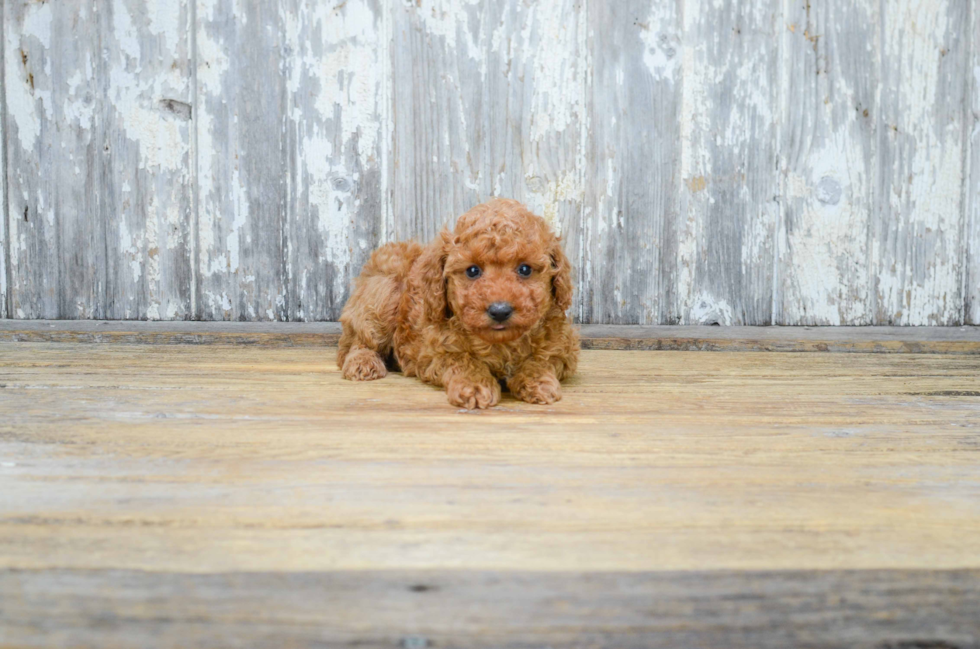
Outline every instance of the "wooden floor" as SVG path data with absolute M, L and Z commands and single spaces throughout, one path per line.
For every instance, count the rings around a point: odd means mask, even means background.
M 980 647 L 980 355 L 587 351 L 561 402 L 547 408 L 505 399 L 490 412 L 451 409 L 440 391 L 398 375 L 363 385 L 341 380 L 330 348 L 38 343 L 0 343 L 0 647 L 296 647 L 705 646 L 730 647 Z

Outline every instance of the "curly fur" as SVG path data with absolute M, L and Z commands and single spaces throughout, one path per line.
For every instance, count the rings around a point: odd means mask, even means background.
M 560 381 L 576 372 L 579 349 L 578 337 L 565 314 L 572 301 L 571 268 L 558 239 L 543 220 L 514 200 L 495 199 L 460 216 L 453 231 L 443 230 L 426 248 L 414 242 L 389 243 L 375 251 L 357 281 L 354 292 L 343 311 L 338 364 L 347 380 L 370 380 L 385 377 L 388 367 L 397 364 L 405 374 L 446 389 L 450 404 L 467 408 L 487 408 L 499 402 L 502 382 L 519 400 L 547 405 L 561 399 Z M 486 314 L 489 304 L 508 301 L 515 310 L 503 329 Z M 466 268 L 479 265 L 483 274 L 475 280 L 466 276 Z M 516 270 L 524 263 L 532 268 L 531 277 L 521 277 Z

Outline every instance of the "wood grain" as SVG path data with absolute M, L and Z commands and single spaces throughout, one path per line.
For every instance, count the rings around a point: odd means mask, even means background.
M 2 205 L 0 212 L 0 320 L 8 318 L 8 278 L 10 274 L 9 253 L 9 239 L 7 235 L 8 223 L 7 186 L 7 160 L 6 145 L 0 145 L 0 201 Z M 6 49 L 5 7 L 4 3 L 0 3 L 0 59 L 0 143 L 6 143 L 6 102 L 4 53 Z
M 584 226 L 587 230 L 580 280 L 583 321 L 624 324 L 679 323 L 668 306 L 678 290 L 674 265 L 677 248 L 677 224 L 680 183 L 676 171 L 681 158 L 681 144 L 677 130 L 681 109 L 680 82 L 683 54 L 680 4 L 642 1 L 588 4 L 592 51 L 591 138 L 588 160 L 589 198 Z
M 219 0 L 203 0 L 197 4 L 195 32 L 197 47 L 196 73 L 198 112 L 198 192 L 196 320 L 288 320 L 287 286 L 289 279 L 287 243 L 289 238 L 285 179 L 289 171 L 289 156 L 282 142 L 288 113 L 288 91 L 284 68 L 284 16 L 277 5 L 255 0 L 232 3 Z
M 233 646 L 361 644 L 365 646 L 659 646 L 978 647 L 980 586 L 980 356 L 584 352 L 580 375 L 566 384 L 563 401 L 544 409 L 505 398 L 497 409 L 476 413 L 450 408 L 442 392 L 396 374 L 367 385 L 343 382 L 333 364 L 335 349 L 3 343 L 0 354 L 0 646 Z
M 683 182 L 675 264 L 676 299 L 667 323 L 719 325 L 767 324 L 772 322 L 776 230 L 779 218 L 777 169 L 778 149 L 775 110 L 782 92 L 778 67 L 781 55 L 773 43 L 778 43 L 783 30 L 781 4 L 778 0 L 708 2 L 704 0 L 684 0 L 684 32 L 683 87 L 679 131 L 683 142 L 679 172 Z
M 971 74 L 967 75 L 969 91 L 965 127 L 968 132 L 967 146 L 969 153 L 968 163 L 970 172 L 964 185 L 966 226 L 965 231 L 966 240 L 962 244 L 961 252 L 965 255 L 963 265 L 965 316 L 964 320 L 966 324 L 980 324 L 980 127 L 980 76 L 977 72 L 980 68 L 980 10 L 971 4 L 970 11 Z
M 782 98 L 781 165 L 784 177 L 774 320 L 783 325 L 864 325 L 873 323 L 870 263 L 871 223 L 878 166 L 876 161 L 877 93 L 881 51 L 879 39 L 879 3 L 871 0 L 844 0 L 820 3 L 789 3 L 782 35 L 787 61 L 782 75 L 786 88 Z
M 583 349 L 650 351 L 733 351 L 864 353 L 980 354 L 980 328 L 918 327 L 736 327 L 674 326 L 582 325 L 579 330 Z M 157 322 L 83 321 L 0 321 L 0 342 L 46 342 L 75 343 L 252 345 L 274 347 L 315 346 L 336 345 L 340 332 L 340 323 Z
M 393 241 L 414 238 L 428 242 L 444 225 L 454 223 L 457 217 L 482 200 L 489 190 L 490 172 L 484 168 L 487 131 L 485 125 L 488 115 L 486 82 L 488 46 L 485 3 L 474 0 L 428 0 L 414 3 L 389 3 L 392 19 L 391 81 L 393 153 L 391 195 L 394 224 Z
M 182 318 L 190 316 L 191 136 L 189 6 L 185 0 L 148 4 L 116 1 L 103 4 L 6 2 L 4 51 L 8 176 L 9 251 L 11 316 L 22 318 Z
M 378 647 L 659 647 L 777 648 L 794 647 L 902 649 L 975 649 L 980 646 L 980 571 L 854 571 L 615 573 L 428 571 L 178 574 L 135 571 L 53 571 L 0 571 L 2 641 L 6 646 L 81 646 L 158 648 L 196 646 L 250 648 L 274 646 L 305 647 L 341 646 Z
M 17 343 L 0 345 L 0 379 L 5 416 L 0 427 L 0 567 L 13 569 L 142 570 L 169 572 L 315 571 L 405 569 L 580 571 L 941 569 L 976 568 L 980 550 L 980 401 L 980 358 L 972 356 L 584 352 L 581 375 L 566 385 L 562 402 L 542 409 L 507 398 L 491 412 L 462 412 L 448 406 L 442 392 L 396 374 L 377 383 L 353 384 L 339 378 L 333 350 L 206 346 L 56 345 Z
M 969 60 L 969 2 L 911 0 L 886 7 L 882 15 L 881 93 L 877 149 L 880 164 L 877 209 L 875 214 L 872 253 L 876 269 L 876 323 L 946 325 L 963 323 L 961 250 L 963 245 L 964 113 L 968 77 L 963 72 Z
M 388 52 L 383 30 L 385 3 L 374 0 L 352 0 L 340 3 L 314 3 L 292 0 L 279 10 L 284 14 L 286 35 L 282 61 L 288 72 L 288 115 L 284 145 L 288 158 L 288 320 L 337 320 L 359 269 L 379 243 L 383 221 L 383 194 L 388 183 L 382 168 L 386 134 L 380 117 L 383 87 L 386 83 L 384 59 Z
M 585 323 L 784 325 L 956 325 L 980 322 L 980 205 L 977 156 L 979 17 L 966 0 L 832 0 L 819 4 L 774 0 L 582 2 L 578 0 L 454 0 L 311 2 L 304 0 L 153 0 L 65 3 L 8 0 L 3 7 L 2 115 L 5 211 L 0 237 L 0 318 L 298 321 L 336 320 L 365 258 L 377 244 L 396 239 L 430 239 L 440 227 L 493 194 L 525 201 L 560 229 L 579 279 L 572 315 Z

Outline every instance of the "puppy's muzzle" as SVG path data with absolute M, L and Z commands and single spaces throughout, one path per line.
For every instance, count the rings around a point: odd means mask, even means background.
M 513 306 L 507 302 L 496 302 L 487 307 L 487 313 L 490 318 L 496 322 L 503 323 L 511 317 L 514 311 Z

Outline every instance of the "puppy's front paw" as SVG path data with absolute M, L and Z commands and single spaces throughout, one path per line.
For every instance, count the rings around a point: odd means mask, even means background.
M 448 384 L 446 388 L 448 400 L 452 405 L 468 409 L 484 409 L 494 406 L 499 402 L 501 395 L 500 384 L 494 379 L 479 379 L 475 381 L 464 377 L 455 377 Z
M 516 397 L 523 401 L 534 404 L 547 405 L 557 402 L 561 399 L 560 383 L 554 375 L 545 375 L 534 379 L 511 382 L 511 390 Z
M 378 353 L 366 348 L 361 348 L 350 351 L 343 364 L 342 372 L 345 379 L 357 381 L 366 381 L 379 379 L 385 377 L 387 372 L 384 362 Z

